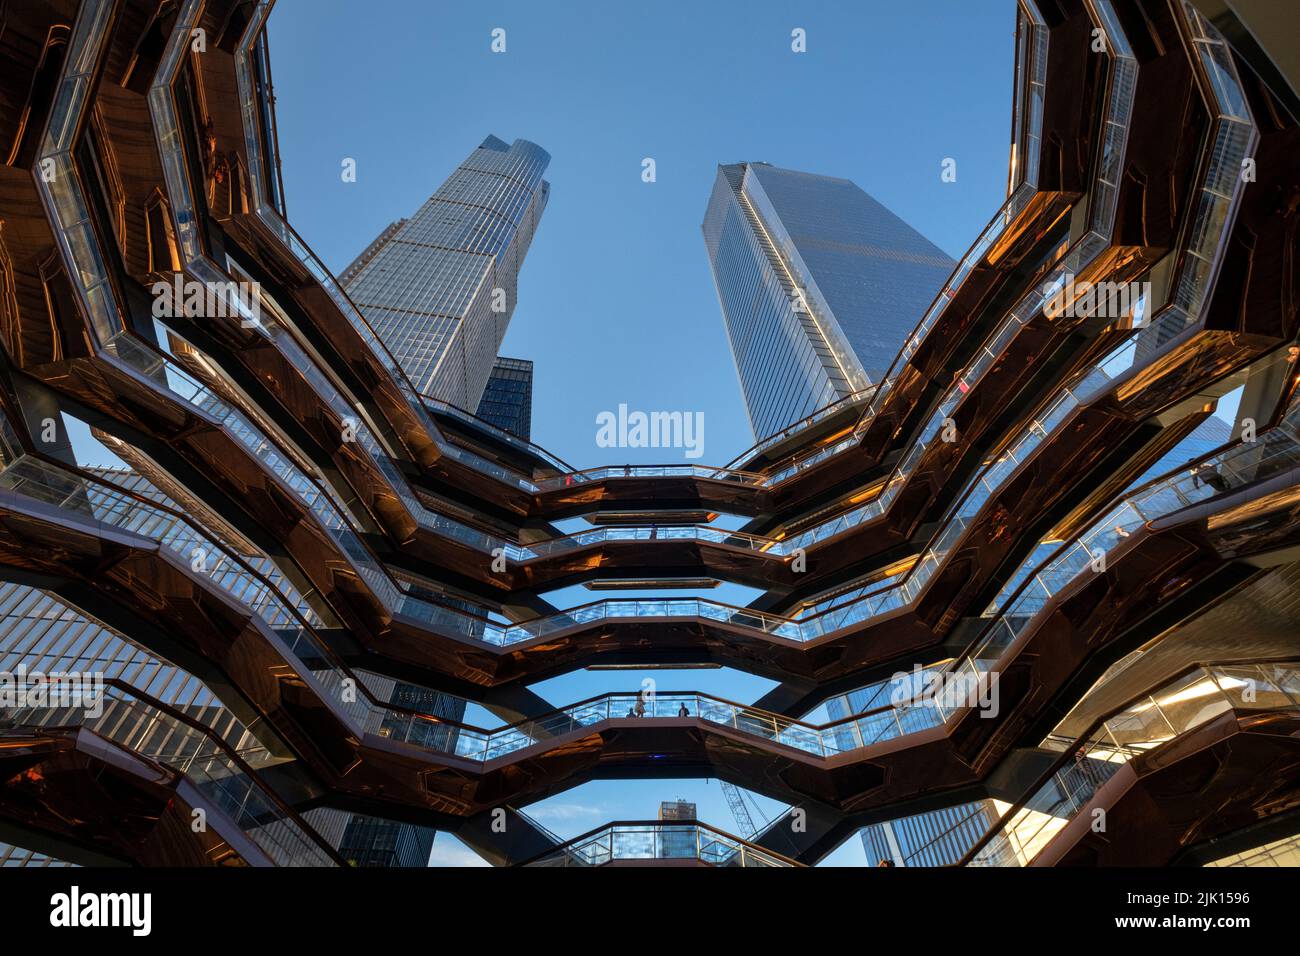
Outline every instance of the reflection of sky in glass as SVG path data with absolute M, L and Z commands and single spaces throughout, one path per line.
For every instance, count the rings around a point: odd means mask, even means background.
M 753 163 L 721 167 L 703 219 L 705 246 L 741 387 L 756 437 L 773 433 L 830 402 L 883 379 L 900 348 L 952 270 L 953 260 L 884 206 L 847 179 Z

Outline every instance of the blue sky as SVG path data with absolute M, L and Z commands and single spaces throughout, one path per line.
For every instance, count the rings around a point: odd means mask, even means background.
M 626 402 L 631 409 L 704 412 L 704 463 L 723 464 L 752 443 L 700 234 L 700 224 L 718 163 L 754 160 L 851 179 L 954 257 L 962 254 L 1002 201 L 1006 186 L 1015 18 L 1012 0 L 804 2 L 430 2 L 426 0 L 280 0 L 270 22 L 270 41 L 289 220 L 335 272 L 339 271 L 388 223 L 412 212 L 486 135 L 534 140 L 550 152 L 551 199 L 520 277 L 519 302 L 502 352 L 535 361 L 533 439 L 580 468 L 602 463 L 684 461 L 681 449 L 606 450 L 596 446 L 596 415 Z M 570 837 L 612 818 L 653 818 L 660 799 L 696 799 L 704 820 L 735 830 L 717 783 L 701 781 L 608 781 L 577 788 L 532 808 L 549 828 Z M 694 689 L 749 702 L 771 683 L 731 671 L 653 672 L 661 690 Z M 537 690 L 557 704 L 637 686 L 641 673 L 581 673 L 540 684 Z M 464 863 L 462 847 L 440 835 L 434 861 Z M 550 596 L 559 607 L 586 602 L 592 593 L 578 587 Z M 860 843 L 853 838 L 828 863 L 862 863 Z M 949 156 L 957 161 L 957 182 L 941 182 L 939 165 Z M 740 604 L 749 600 L 743 588 L 722 588 L 713 595 Z M 806 30 L 807 53 L 791 52 L 791 30 Z M 491 53 L 491 30 L 506 30 L 506 53 Z M 344 158 L 357 160 L 356 183 L 339 177 Z M 642 182 L 642 159 L 655 159 L 657 182 Z M 492 725 L 494 719 L 474 708 L 468 719 Z

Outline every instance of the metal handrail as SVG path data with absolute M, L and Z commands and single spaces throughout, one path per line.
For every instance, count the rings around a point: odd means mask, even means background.
M 519 866 L 531 866 L 554 856 L 575 857 L 581 846 L 607 833 L 615 833 L 621 830 L 634 833 L 641 832 L 661 834 L 666 831 L 670 833 L 692 830 L 697 832 L 696 858 L 699 858 L 700 843 L 697 836 L 700 831 L 715 835 L 723 843 L 733 845 L 737 854 L 749 853 L 759 858 L 768 859 L 780 866 L 799 868 L 805 866 L 788 857 L 760 846 L 696 819 L 677 820 L 617 820 L 598 826 L 521 862 Z M 651 858 L 675 859 L 680 857 L 656 857 Z M 644 857 L 630 857 L 626 859 L 647 859 Z
M 231 746 L 210 727 L 171 705 L 163 702 L 137 687 L 118 678 L 105 678 L 102 685 L 116 689 L 195 731 L 217 749 L 221 751 L 264 797 L 297 826 L 329 858 L 342 868 L 347 865 L 332 846 L 286 802 L 270 787 L 263 782 L 258 774 L 243 758 L 237 749 Z M 144 756 L 125 744 L 91 730 L 102 738 L 138 756 Z M 145 757 L 165 766 L 168 765 L 159 757 Z M 188 764 L 175 769 L 184 774 L 188 772 Z M 82 724 L 58 725 L 66 728 L 82 727 Z M 36 725 L 46 729 L 59 729 L 48 725 Z M 191 761 L 197 756 L 192 754 L 187 758 Z
M 1002 816 L 967 852 L 954 866 L 966 866 L 1004 829 L 1006 824 L 1036 796 L 1077 754 L 1110 721 L 1130 710 L 1141 702 L 1198 670 L 1206 670 L 1218 666 L 1244 666 L 1274 664 L 1300 664 L 1295 658 L 1262 657 L 1246 659 L 1225 664 L 1213 661 L 1200 661 L 1186 665 L 1161 683 L 1158 688 L 1139 693 L 1096 718 L 1060 755 L 1015 802 L 1011 804 Z

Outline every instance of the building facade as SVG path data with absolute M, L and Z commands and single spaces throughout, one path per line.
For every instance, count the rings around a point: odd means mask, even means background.
M 338 848 L 341 857 L 352 866 L 388 868 L 422 868 L 427 866 L 436 833 L 432 828 L 420 827 L 379 818 L 354 815 L 349 818 Z
M 499 428 L 526 440 L 531 438 L 533 380 L 533 361 L 527 360 L 498 356 L 492 370 L 475 414 L 480 418 Z
M 694 826 L 664 826 L 659 828 L 657 854 L 662 859 L 685 859 L 697 857 L 697 845 L 696 830 Z M 658 818 L 662 821 L 689 821 L 693 823 L 698 819 L 696 803 L 680 800 L 666 801 L 660 804 Z
M 756 438 L 772 434 L 828 404 L 881 381 L 903 345 L 953 269 L 954 260 L 849 180 L 753 163 L 720 165 L 701 228 L 746 406 Z
M 957 863 L 997 821 L 1001 814 L 993 801 L 989 800 L 955 806 L 871 825 L 863 829 L 861 836 L 868 866 L 889 865 L 911 867 L 932 867 L 947 866 Z
M 517 302 L 518 275 L 549 197 L 549 184 L 542 178 L 551 157 L 537 145 L 521 139 L 510 144 L 489 135 L 413 215 L 388 226 L 341 275 L 340 281 L 418 392 L 469 411 L 478 407 Z

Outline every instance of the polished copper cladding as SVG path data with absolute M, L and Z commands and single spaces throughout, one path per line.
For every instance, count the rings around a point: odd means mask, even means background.
M 604 834 L 654 825 L 614 822 L 559 846 L 517 808 L 599 777 L 715 777 L 805 809 L 810 832 L 731 835 L 690 820 L 698 865 L 812 864 L 859 826 L 990 796 L 1013 808 L 964 861 L 987 859 L 1040 788 L 1071 768 L 1100 723 L 1061 743 L 1054 728 L 1124 661 L 1300 559 L 1300 255 L 1300 127 L 1282 95 L 1186 0 L 1020 0 L 1010 194 L 880 383 L 762 441 L 726 467 L 613 465 L 577 472 L 545 450 L 416 393 L 385 345 L 283 217 L 264 0 L 43 0 L 0 10 L 0 578 L 44 593 L 208 689 L 220 705 L 186 709 L 122 679 L 107 683 L 111 714 L 159 721 L 188 743 L 185 753 L 67 710 L 0 705 L 0 835 L 70 860 L 158 865 L 341 864 L 304 812 L 333 807 L 452 831 L 494 863 L 562 866 L 625 863 L 591 853 Z M 1130 759 L 1090 794 L 1113 824 L 1105 841 L 1072 817 L 1023 864 L 1167 864 L 1207 842 L 1300 811 L 1299 701 L 1269 709 L 1232 708 Z M 755 705 L 695 693 L 607 694 L 556 709 L 529 686 L 581 667 L 729 666 L 779 682 Z M 818 726 L 796 716 L 916 664 L 972 675 L 997 703 L 905 700 Z M 152 286 L 180 281 L 254 283 L 263 317 L 252 324 L 237 312 L 155 315 Z M 1240 387 L 1233 442 L 1176 473 L 1135 484 Z M 484 729 L 391 703 L 374 687 L 397 680 L 482 703 L 504 722 Z M 80 466 L 69 442 L 41 439 L 44 422 L 63 415 L 79 420 L 145 484 Z M 1110 315 L 1091 302 L 1061 311 L 1046 292 L 1072 285 L 1145 283 L 1143 303 Z M 546 594 L 582 582 L 610 599 L 557 610 Z M 761 591 L 744 609 L 702 596 L 719 581 Z M 682 600 L 623 600 L 619 592 L 677 582 Z M 257 740 L 257 760 L 229 744 L 212 711 Z M 216 793 L 232 786 L 259 809 L 238 815 Z M 1213 664 L 1260 657 L 1225 643 Z M 508 836 L 485 824 L 495 810 L 512 815 Z M 552 523 L 577 517 L 593 527 L 567 535 Z M 201 809 L 215 825 L 192 833 L 185 822 Z M 720 530 L 720 514 L 748 519 L 742 530 Z

